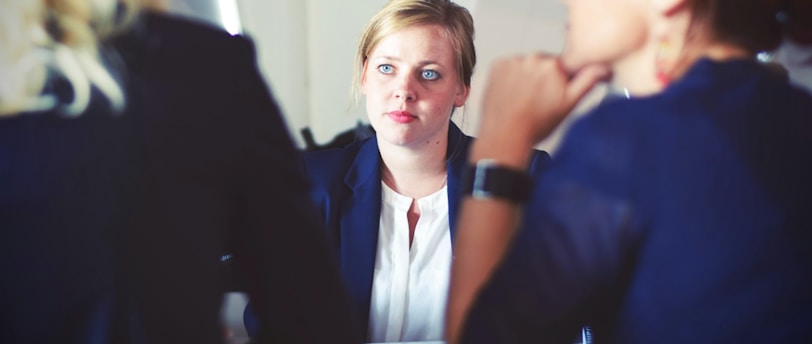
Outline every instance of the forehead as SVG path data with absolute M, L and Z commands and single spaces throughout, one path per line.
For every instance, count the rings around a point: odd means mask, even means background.
M 369 55 L 369 59 L 382 58 L 388 58 L 406 61 L 420 61 L 429 60 L 437 63 L 453 65 L 454 59 L 454 50 L 451 41 L 440 26 L 436 25 L 414 25 L 406 27 L 385 35 L 371 51 Z

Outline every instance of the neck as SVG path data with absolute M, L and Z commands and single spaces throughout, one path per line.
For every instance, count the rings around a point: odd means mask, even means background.
M 627 90 L 633 96 L 644 96 L 659 92 L 667 85 L 662 85 L 655 76 L 655 60 L 656 48 L 654 44 L 648 44 L 645 48 L 617 62 L 613 67 L 612 87 L 618 90 Z M 711 43 L 701 44 L 697 42 L 683 50 L 678 62 L 668 73 L 671 79 L 675 80 L 683 76 L 692 65 L 700 59 L 706 58 L 716 61 L 723 61 L 750 57 L 747 51 L 734 45 L 722 43 Z
M 393 145 L 379 139 L 378 145 L 382 161 L 382 180 L 392 189 L 402 195 L 418 199 L 431 194 L 442 188 L 445 184 L 447 173 L 446 153 L 447 149 L 447 135 L 417 147 L 410 147 Z
M 652 94 L 661 91 L 663 87 L 657 79 L 655 71 L 656 49 L 656 42 L 652 41 L 646 44 L 642 49 L 627 56 L 616 63 L 612 67 L 613 75 L 611 83 L 612 87 L 618 90 L 627 90 L 631 96 L 643 96 Z
M 679 61 L 670 72 L 672 80 L 680 78 L 699 60 L 705 58 L 715 61 L 720 62 L 736 59 L 742 59 L 751 57 L 747 51 L 734 45 L 723 43 L 708 43 L 706 44 L 697 44 L 685 49 Z

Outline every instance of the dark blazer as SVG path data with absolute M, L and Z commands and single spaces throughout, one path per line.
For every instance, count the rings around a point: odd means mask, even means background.
M 812 343 L 812 179 L 812 97 L 762 65 L 746 59 L 721 63 L 703 59 L 661 94 L 639 99 L 608 101 L 573 125 L 552 164 L 536 186 L 521 229 L 502 265 L 483 289 L 466 322 L 463 343 L 567 343 L 584 323 L 593 326 L 595 343 Z
M 276 106 L 257 69 L 254 48 L 250 40 L 182 19 L 148 13 L 128 34 L 112 42 L 126 81 L 129 105 L 125 114 L 111 115 L 100 101 L 75 120 L 54 113 L 26 114 L 0 120 L 0 249 L 6 258 L 0 264 L 0 343 L 223 343 L 223 333 L 219 317 L 223 291 L 236 288 L 247 291 L 264 326 L 257 341 L 294 343 L 359 342 L 363 340 L 349 316 L 349 304 L 322 232 L 317 227 L 307 195 L 307 183 L 298 166 L 299 157 Z M 226 253 L 232 254 L 231 272 L 225 270 L 219 259 Z
M 343 149 L 313 152 L 305 154 L 305 164 L 308 177 L 312 183 L 311 196 L 322 218 L 324 227 L 337 252 L 343 276 L 363 329 L 367 329 L 374 268 L 375 263 L 381 205 L 381 161 L 376 137 L 351 144 Z M 456 227 L 456 217 L 461 197 L 461 180 L 467 161 L 469 147 L 473 139 L 463 134 L 453 121 L 449 127 L 448 140 L 447 169 L 448 173 L 447 186 L 449 209 L 449 219 L 452 241 Z M 547 152 L 537 151 L 531 160 L 530 169 L 534 174 L 538 175 L 551 160 Z

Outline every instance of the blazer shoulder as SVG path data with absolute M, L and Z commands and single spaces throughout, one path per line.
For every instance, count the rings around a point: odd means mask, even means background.
M 223 40 L 236 36 L 233 36 L 222 28 L 203 21 L 176 15 L 146 11 L 143 15 L 143 19 L 149 28 L 155 30 L 171 32 L 176 35 L 181 35 L 191 39 L 200 38 L 204 40 L 217 39 Z
M 341 182 L 358 155 L 359 151 L 365 141 L 355 142 L 345 147 L 341 148 L 318 151 L 308 152 L 303 155 L 304 165 L 305 171 L 313 189 L 326 188 L 335 183 Z
M 197 54 L 205 54 L 205 58 L 209 59 L 236 54 L 255 54 L 254 47 L 252 40 L 246 36 L 232 35 L 221 28 L 204 22 L 175 15 L 156 13 L 147 11 L 142 16 L 140 22 L 136 24 L 132 31 L 135 36 L 143 35 L 150 45 L 165 51 L 175 52 L 187 57 Z
M 530 175 L 535 176 L 539 175 L 552 163 L 552 159 L 549 153 L 543 150 L 534 149 L 532 152 L 531 161 L 530 160 L 529 171 Z
M 552 161 L 551 155 L 547 151 L 536 149 L 532 150 L 528 169 L 528 173 L 532 176 L 538 176 L 544 171 L 545 171 Z M 467 163 L 470 147 L 476 138 L 461 134 L 456 145 L 455 150 L 458 152 L 464 152 L 464 156 L 460 160 Z

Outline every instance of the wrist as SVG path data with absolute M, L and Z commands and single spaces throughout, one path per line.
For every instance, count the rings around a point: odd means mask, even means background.
M 526 170 L 533 147 L 532 140 L 523 139 L 518 135 L 490 135 L 486 134 L 474 142 L 469 153 L 469 162 L 476 163 L 481 160 L 490 160 L 498 165 L 519 170 Z

